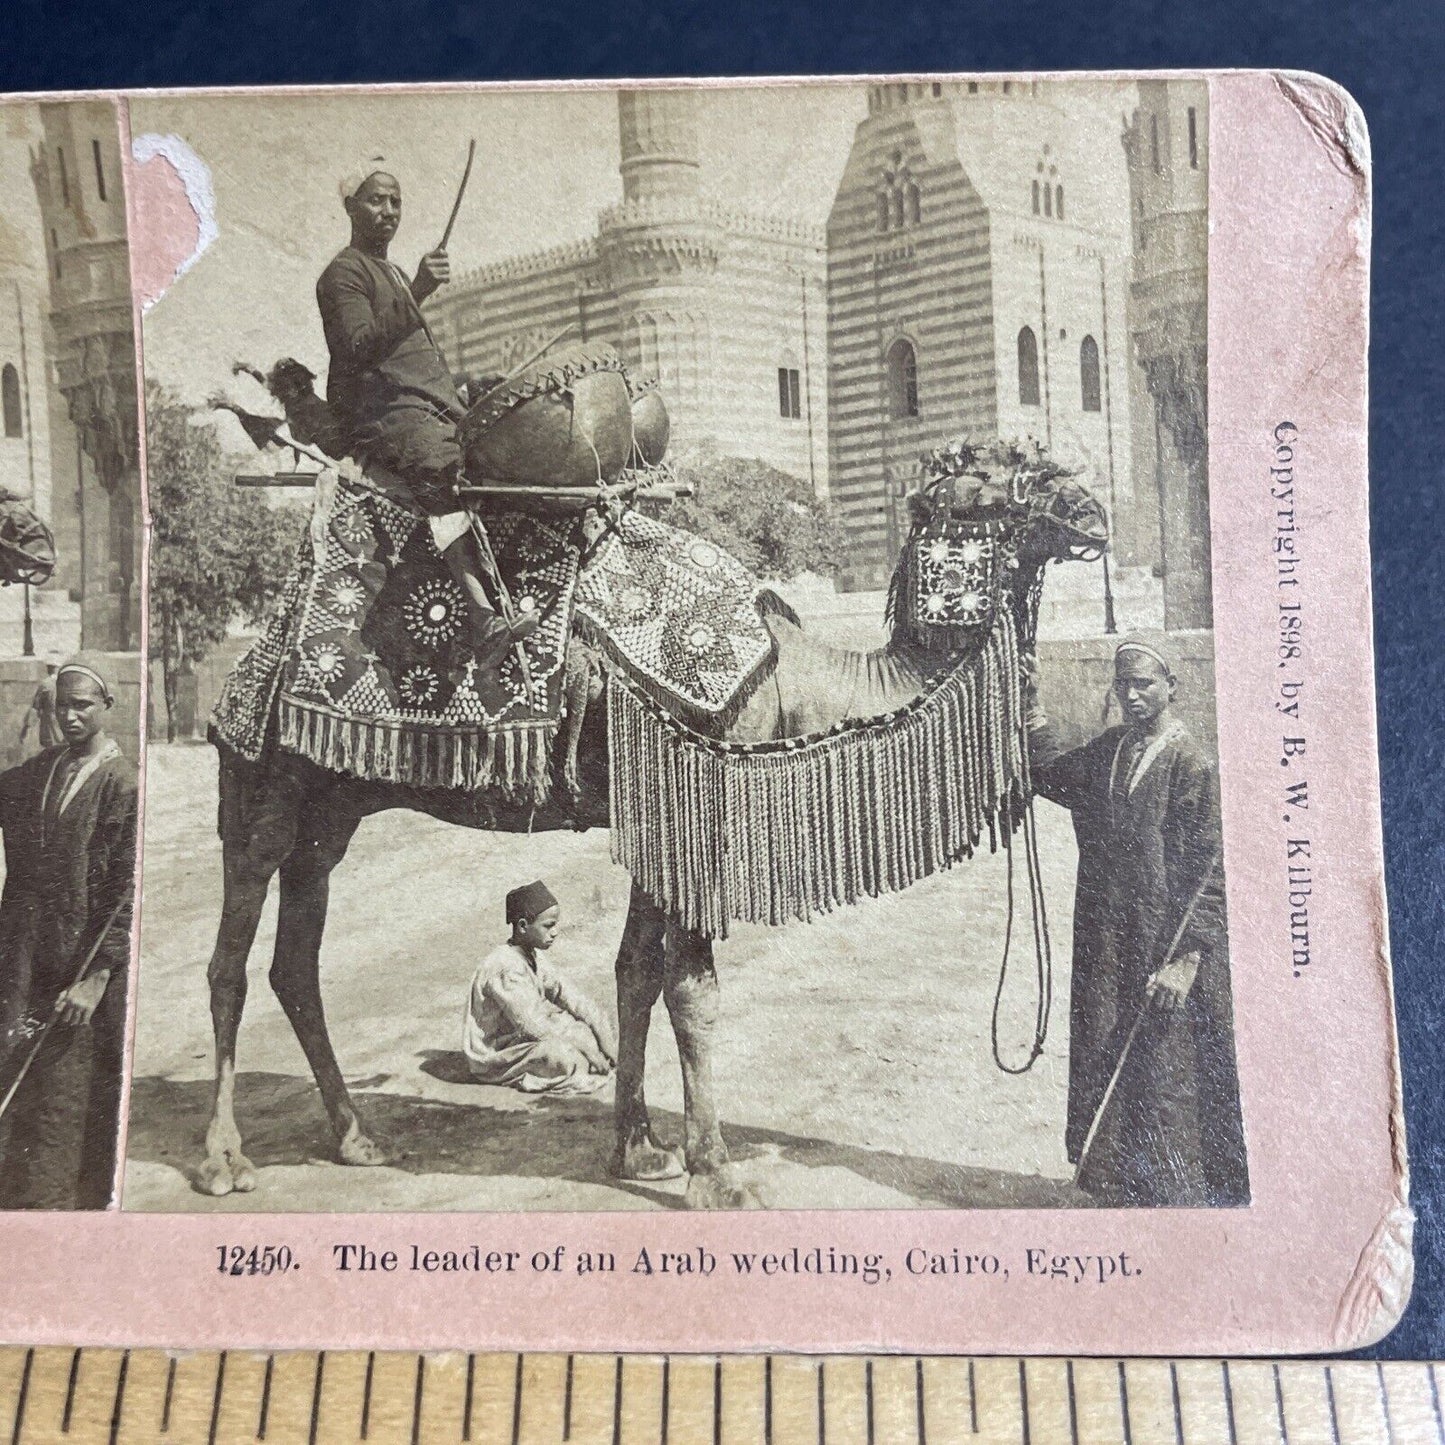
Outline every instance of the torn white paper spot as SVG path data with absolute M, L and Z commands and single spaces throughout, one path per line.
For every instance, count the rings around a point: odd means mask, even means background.
M 219 236 L 214 189 L 209 167 L 182 138 L 173 134 L 143 134 L 132 141 L 135 227 L 139 244 L 133 247 L 134 283 L 142 311 L 148 311 L 181 276 L 185 274 Z

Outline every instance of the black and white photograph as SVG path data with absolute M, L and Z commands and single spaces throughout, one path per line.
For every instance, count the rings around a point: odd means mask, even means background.
M 146 757 L 143 900 L 123 1208 L 167 1212 L 1236 1208 L 1251 1201 L 1236 1052 L 1218 771 L 1208 429 L 1209 87 L 1197 77 L 820 83 L 135 97 L 128 107 L 145 249 L 135 263 L 143 323 L 152 713 Z

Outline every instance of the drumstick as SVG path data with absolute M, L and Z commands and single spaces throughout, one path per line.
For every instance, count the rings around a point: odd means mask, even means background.
M 531 354 L 468 404 L 469 411 L 494 394 L 507 386 L 546 354 L 557 343 L 577 329 L 577 323 L 572 322 L 553 335 Z
M 6 1113 L 35 1061 L 57 1017 L 59 997 L 36 1036 L 17 1074 L 0 1102 L 0 1119 Z M 125 905 L 132 897 L 128 890 L 122 894 L 111 911 L 103 927 L 84 956 L 71 986 L 76 986 L 82 981 Z
M 457 194 L 445 229 L 438 248 L 439 251 L 445 251 L 455 224 L 472 169 L 476 147 L 476 142 L 474 138 L 469 141 L 467 158 Z

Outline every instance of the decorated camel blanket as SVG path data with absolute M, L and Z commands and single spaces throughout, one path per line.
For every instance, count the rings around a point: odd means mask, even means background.
M 498 511 L 486 517 L 492 547 L 515 604 L 538 611 L 541 626 L 526 641 L 526 673 L 514 650 L 496 670 L 480 673 L 471 654 L 464 601 L 418 512 L 360 479 L 328 475 L 278 606 L 262 634 L 231 672 L 212 719 L 214 735 L 245 758 L 259 758 L 274 724 L 277 744 L 338 772 L 416 786 L 496 790 L 500 795 L 544 801 L 550 789 L 553 745 L 563 715 L 567 639 L 573 623 L 648 694 L 700 727 L 739 707 L 771 655 L 771 641 L 756 608 L 757 583 L 736 560 L 709 542 L 633 512 L 589 549 L 578 518 Z
M 762 624 L 757 607 L 758 583 L 735 558 L 709 541 L 633 511 L 595 548 L 577 588 L 577 625 L 583 636 L 629 679 L 679 719 L 707 733 L 727 724 L 751 693 L 753 684 L 772 657 L 772 639 Z

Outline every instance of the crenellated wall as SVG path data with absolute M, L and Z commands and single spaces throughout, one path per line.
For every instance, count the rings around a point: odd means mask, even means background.
M 601 210 L 596 236 L 483 266 L 462 276 L 426 308 L 437 338 L 456 371 L 505 374 L 570 326 L 569 340 L 613 345 L 632 373 L 659 380 L 671 416 L 673 453 L 713 450 L 762 460 L 811 481 L 821 495 L 828 490 L 826 374 L 825 235 L 822 228 L 786 218 L 753 214 L 703 196 L 696 133 L 696 95 L 687 91 L 651 90 L 618 95 L 622 200 Z

